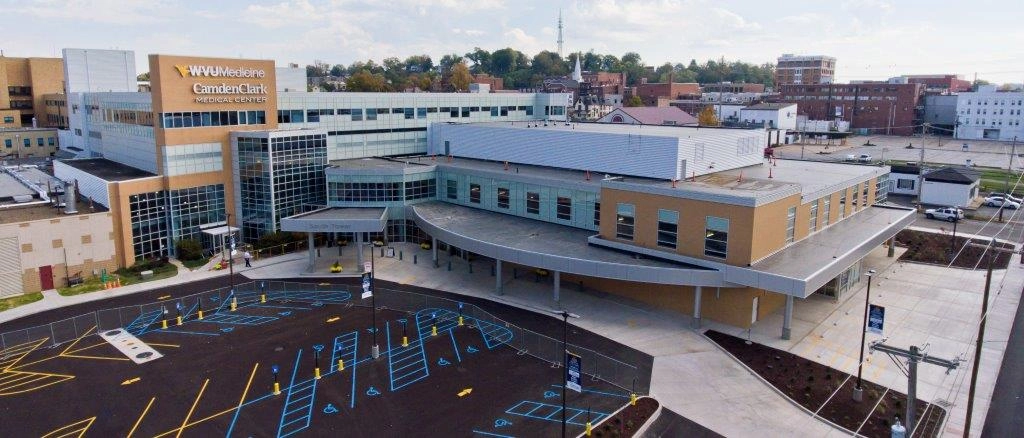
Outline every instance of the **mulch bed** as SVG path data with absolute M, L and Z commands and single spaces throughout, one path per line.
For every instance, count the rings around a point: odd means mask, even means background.
M 907 399 L 906 395 L 867 381 L 863 381 L 864 397 L 862 402 L 853 402 L 852 397 L 857 377 L 791 353 L 755 343 L 748 345 L 744 339 L 708 329 L 704 334 L 729 352 L 784 394 L 800 405 L 839 426 L 867 437 L 888 437 L 894 416 L 904 417 Z M 920 400 L 915 403 L 919 425 L 915 436 L 937 436 L 945 414 L 943 409 Z M 876 355 L 878 361 L 886 359 Z
M 628 406 L 617 413 L 601 421 L 602 422 L 595 426 L 592 432 L 592 436 L 597 437 L 633 437 L 638 429 L 645 424 L 658 409 L 659 404 L 655 399 L 648 397 L 644 397 L 637 400 L 636 406 Z
M 985 269 L 987 265 L 987 256 L 982 259 L 985 249 L 974 246 L 963 247 L 968 239 L 958 236 L 953 244 L 951 234 L 932 233 L 906 229 L 899 232 L 895 237 L 896 244 L 909 249 L 900 257 L 901 261 L 919 262 L 945 265 L 950 263 L 950 259 L 955 256 L 952 267 L 974 269 Z M 1005 269 L 1008 265 L 1010 258 L 1010 253 L 996 252 L 993 261 L 993 269 Z M 993 245 L 997 248 L 1013 249 L 1012 245 L 998 242 Z M 969 239 L 973 243 L 984 245 L 990 244 L 987 240 L 977 239 Z

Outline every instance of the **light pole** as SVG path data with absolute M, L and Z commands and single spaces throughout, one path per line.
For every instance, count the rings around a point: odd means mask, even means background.
M 960 210 L 959 206 L 955 206 L 954 209 L 953 229 L 951 243 L 950 255 L 951 259 L 955 255 L 956 251 L 956 237 L 957 225 L 960 219 L 959 214 L 960 216 Z
M 866 337 L 868 314 L 872 278 L 876 271 L 874 269 L 870 269 L 866 275 L 868 278 L 868 282 L 864 308 L 864 316 L 862 330 L 862 335 L 859 352 L 859 356 L 857 378 L 856 386 L 853 392 L 853 400 L 859 402 L 863 399 L 862 374 L 862 370 L 864 359 L 864 346 Z
M 231 215 L 230 213 L 226 213 L 226 223 L 227 229 L 229 236 L 230 242 L 230 247 L 228 251 L 229 261 L 229 278 L 230 290 L 232 294 L 234 292 L 233 265 L 234 239 L 233 235 L 231 233 L 230 219 Z
M 380 356 L 379 347 L 377 340 L 376 310 L 375 301 L 375 258 L 374 254 L 375 248 L 372 242 L 366 242 L 370 249 L 371 258 L 370 275 L 371 309 L 372 315 L 372 325 L 373 343 L 371 351 L 372 358 L 376 359 Z
M 562 316 L 563 320 L 563 370 L 567 370 L 567 336 L 568 318 L 580 318 L 580 316 L 559 308 L 558 310 L 551 310 L 552 313 Z M 565 413 L 566 409 L 566 393 L 567 381 L 562 381 L 562 393 L 561 397 L 562 407 L 562 437 L 566 437 L 566 417 Z

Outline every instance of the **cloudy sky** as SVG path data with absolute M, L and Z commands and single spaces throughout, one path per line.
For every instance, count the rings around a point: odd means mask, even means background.
M 558 9 L 565 19 L 565 51 L 590 50 L 619 56 L 628 51 L 637 51 L 648 65 L 723 57 L 757 63 L 772 62 L 782 53 L 835 55 L 839 80 L 882 79 L 901 74 L 956 73 L 1001 82 L 1024 82 L 1024 10 L 1017 0 L 835 0 L 831 1 L 689 0 L 289 0 L 265 1 L 205 0 L 0 0 L 6 24 L 1 48 L 6 56 L 59 56 L 61 47 L 134 49 L 139 73 L 148 70 L 147 54 L 156 53 L 275 59 L 279 65 L 292 62 L 304 65 L 319 59 L 332 64 L 426 53 L 438 60 L 444 53 L 465 53 L 478 46 L 491 51 L 510 46 L 531 56 L 542 49 L 556 50 Z

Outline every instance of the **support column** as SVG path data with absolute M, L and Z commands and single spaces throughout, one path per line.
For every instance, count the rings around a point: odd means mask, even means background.
M 892 258 L 893 258 L 895 254 L 894 241 L 894 237 L 889 239 L 887 243 L 888 247 L 887 257 Z
M 553 275 L 553 297 L 556 302 L 560 301 L 560 271 L 552 271 Z
M 307 232 L 308 240 L 309 263 L 307 271 L 311 273 L 315 271 L 316 255 L 316 250 L 314 241 L 314 237 L 312 232 Z
M 438 267 L 438 241 L 436 237 L 432 237 L 432 258 L 434 268 Z
M 503 295 L 502 267 L 502 262 L 500 259 L 496 259 L 495 270 L 495 276 L 496 280 L 495 289 L 496 294 Z
M 791 339 L 791 324 L 794 302 L 794 297 L 791 295 L 787 295 L 786 298 L 784 316 L 782 332 L 782 339 L 787 340 Z
M 363 250 L 362 233 L 358 232 L 354 234 L 355 240 L 355 244 L 357 251 L 357 261 L 358 267 L 356 268 L 356 272 L 363 272 Z
M 695 286 L 694 303 L 694 311 L 693 315 L 694 319 L 693 326 L 695 328 L 701 328 L 701 315 L 702 293 L 702 286 Z

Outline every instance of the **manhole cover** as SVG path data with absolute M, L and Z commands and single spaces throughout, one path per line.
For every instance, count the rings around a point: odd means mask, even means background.
M 108 336 L 115 336 L 121 334 L 121 330 L 112 330 L 105 333 Z
M 145 359 L 150 357 L 154 354 L 151 352 L 144 352 L 136 355 L 134 356 L 138 359 Z
M 275 352 L 279 352 L 284 350 L 284 347 L 280 346 L 276 347 L 274 349 Z

